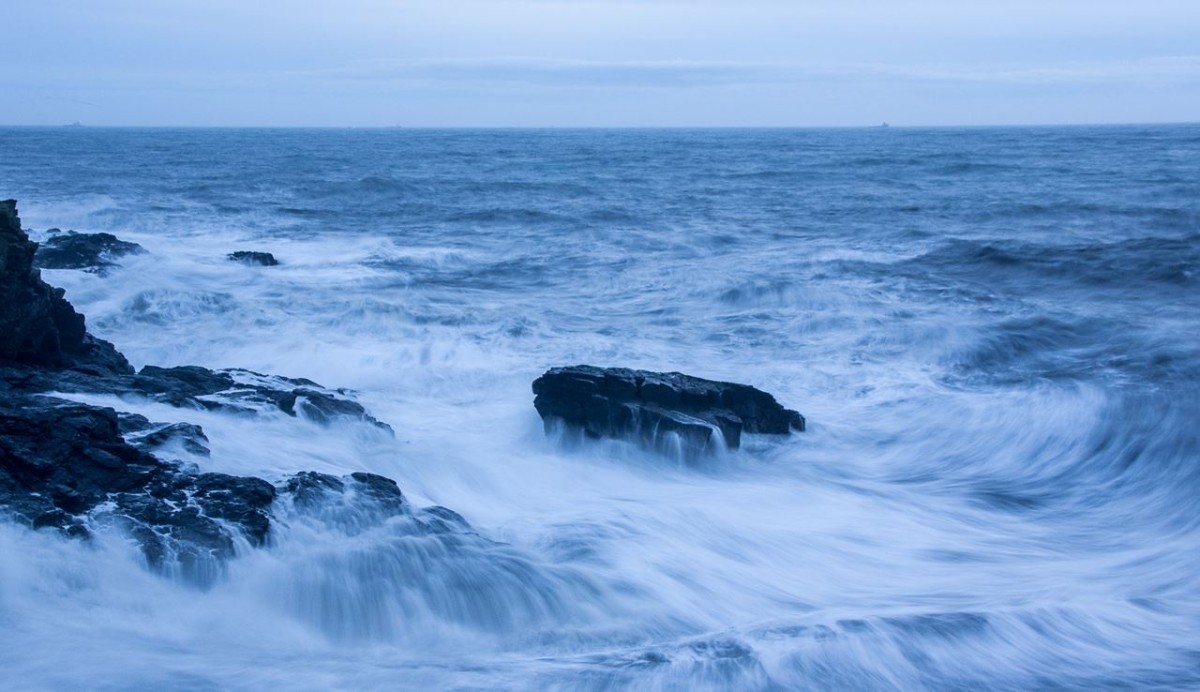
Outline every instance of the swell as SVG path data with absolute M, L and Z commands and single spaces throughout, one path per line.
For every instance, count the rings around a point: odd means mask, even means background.
M 114 686 L 287 687 L 317 680 L 340 686 L 712 689 L 869 688 L 1186 688 L 1196 686 L 1198 485 L 1196 294 L 1198 254 L 1195 129 L 908 131 L 882 132 L 268 133 L 0 133 L 0 177 L 28 199 L 31 226 L 111 231 L 150 250 L 104 277 L 48 270 L 99 331 L 140 362 L 233 365 L 347 385 L 398 432 L 394 445 L 337 425 L 318 434 L 308 422 L 270 416 L 254 425 L 206 411 L 186 414 L 213 438 L 207 470 L 281 477 L 301 466 L 334 473 L 365 470 L 395 477 L 417 501 L 460 509 L 481 536 L 438 539 L 292 516 L 273 547 L 237 558 L 227 578 L 205 593 L 153 576 L 116 537 L 86 549 L 0 526 L 0 577 L 5 669 L 44 688 L 107 680 Z M 760 384 L 810 412 L 811 430 L 796 444 L 755 440 L 705 468 L 684 468 L 611 441 L 565 449 L 543 436 L 528 383 L 547 366 L 575 362 L 615 363 Z M 231 249 L 271 249 L 284 264 L 270 270 L 226 263 Z M 76 152 L 89 161 L 78 169 L 58 165 Z

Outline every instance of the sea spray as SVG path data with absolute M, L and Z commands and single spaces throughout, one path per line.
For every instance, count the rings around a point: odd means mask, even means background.
M 350 421 L 326 427 L 281 413 L 248 419 L 218 412 L 170 410 L 175 419 L 201 424 L 211 441 L 203 469 L 279 480 L 305 469 L 342 476 L 362 470 L 394 478 L 414 507 L 446 506 L 477 532 L 456 542 L 405 533 L 407 519 L 359 530 L 352 506 L 326 519 L 291 516 L 265 550 L 243 550 L 208 590 L 156 575 L 120 532 L 101 532 L 90 545 L 0 525 L 0 664 L 28 687 L 320 688 L 459 687 L 570 689 L 1159 688 L 1195 688 L 1200 637 L 1197 415 L 1200 234 L 1200 133 L 1186 127 L 785 131 L 576 131 L 0 130 L 0 183 L 21 202 L 27 228 L 110 232 L 147 249 L 101 276 L 67 269 L 42 272 L 136 365 L 239 367 L 345 387 L 396 436 Z M 784 439 L 751 436 L 712 465 L 688 466 L 613 439 L 569 447 L 543 433 L 529 383 L 552 365 L 609 364 L 754 384 L 803 409 L 809 430 Z M 164 420 L 162 404 L 89 395 L 78 398 Z M 228 262 L 235 250 L 270 250 L 282 263 L 270 269 Z M 91 158 L 88 169 L 58 165 L 69 152 Z M 314 153 L 330 146 L 340 151 L 336 167 Z

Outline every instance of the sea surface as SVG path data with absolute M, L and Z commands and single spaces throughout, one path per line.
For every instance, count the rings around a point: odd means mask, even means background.
M 105 276 L 67 269 L 42 272 L 135 364 L 241 367 L 349 388 L 397 437 L 351 422 L 328 428 L 281 414 L 254 420 L 93 395 L 77 399 L 204 426 L 213 451 L 201 468 L 277 479 L 299 470 L 375 472 L 395 479 L 414 505 L 441 504 L 462 514 L 494 549 L 445 550 L 378 530 L 355 534 L 284 516 L 268 550 L 245 549 L 211 589 L 151 572 L 127 538 L 106 533 L 90 545 L 0 522 L 0 686 L 5 689 L 340 690 L 384 689 L 711 690 L 1200 689 L 1200 126 L 1123 127 L 821 130 L 0 129 L 0 197 L 14 197 L 35 240 L 51 228 L 111 232 L 148 249 Z M 582 363 L 672 371 L 755 385 L 808 417 L 808 432 L 784 438 L 750 436 L 741 450 L 698 461 L 656 455 L 615 440 L 573 445 L 543 432 L 529 384 L 548 367 Z M 232 250 L 270 250 L 283 264 L 270 269 L 227 262 Z

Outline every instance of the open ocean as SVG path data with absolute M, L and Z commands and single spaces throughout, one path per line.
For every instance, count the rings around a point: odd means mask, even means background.
M 211 589 L 153 574 L 130 539 L 107 533 L 88 545 L 0 522 L 0 677 L 5 690 L 519 689 L 580 690 L 1200 689 L 1200 125 L 1046 128 L 758 130 L 336 130 L 0 128 L 0 198 L 14 197 L 35 240 L 51 228 L 111 232 L 148 249 L 105 276 L 67 269 L 42 272 L 134 364 L 249 368 L 351 389 L 372 414 L 396 428 L 395 441 L 360 423 L 323 427 L 281 414 L 252 419 L 91 394 L 76 399 L 203 426 L 212 444 L 204 469 L 278 479 L 292 471 L 370 471 L 393 478 L 416 505 L 441 504 L 462 514 L 493 547 L 436 548 L 416 538 L 286 519 L 267 550 L 246 550 Z M 529 383 L 549 367 L 581 363 L 663 370 L 755 385 L 808 417 L 808 431 L 785 438 L 749 437 L 741 450 L 691 464 L 612 441 L 574 446 L 544 435 Z M 264 269 L 225 261 L 232 250 L 272 251 L 283 265 Z

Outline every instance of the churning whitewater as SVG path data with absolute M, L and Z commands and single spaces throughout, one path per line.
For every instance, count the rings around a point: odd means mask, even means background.
M 68 399 L 203 427 L 212 454 L 186 459 L 205 470 L 277 480 L 304 469 L 340 475 L 363 471 L 392 478 L 415 506 L 441 505 L 462 515 L 473 529 L 450 540 L 413 534 L 399 521 L 377 523 L 350 501 L 309 515 L 277 500 L 269 546 L 241 544 L 213 584 L 151 570 L 129 536 L 101 528 L 86 542 L 0 519 L 0 676 L 4 689 L 843 689 L 1180 689 L 1200 686 L 1200 126 L 1086 128 L 799 130 L 272 130 L 0 129 L 0 198 L 15 197 L 34 241 L 56 228 L 109 233 L 145 248 L 101 272 L 45 268 L 42 273 L 135 365 L 237 367 L 343 387 L 396 434 L 353 420 L 325 427 L 277 412 L 251 418 L 103 394 L 63 393 Z M 529 385 L 549 368 L 583 363 L 683 373 L 759 387 L 808 419 L 805 433 L 743 436 L 740 448 L 693 459 L 645 450 L 629 442 L 546 435 Z M 278 267 L 228 261 L 234 251 L 271 251 Z

